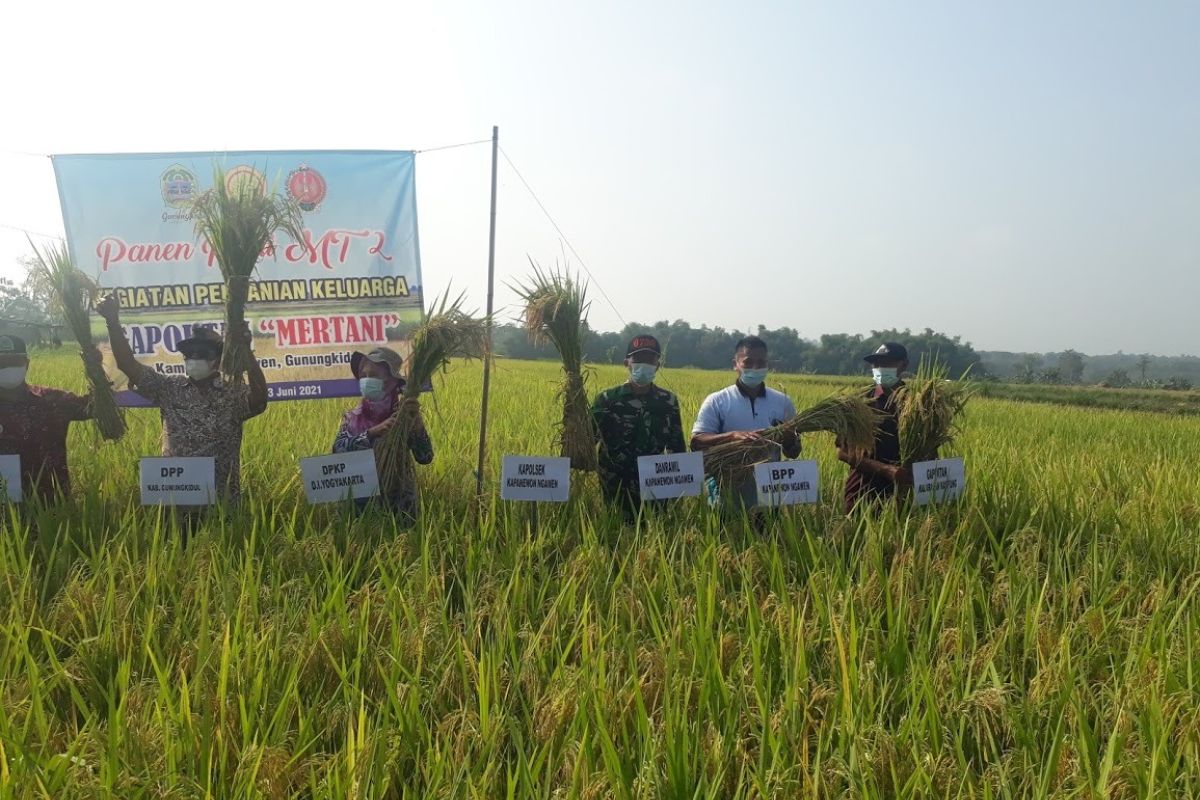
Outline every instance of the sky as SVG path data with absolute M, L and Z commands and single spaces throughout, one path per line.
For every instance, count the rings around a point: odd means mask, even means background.
M 792 326 L 806 337 L 893 327 L 944 330 L 987 350 L 1200 353 L 1195 320 L 1200 270 L 1200 4 L 1165 2 L 858 3 L 554 2 L 231 3 L 204 3 L 8 4 L 0 38 L 0 276 L 20 279 L 26 229 L 49 236 L 63 232 L 49 153 L 342 148 L 424 149 L 488 138 L 498 124 L 503 151 L 499 169 L 496 303 L 503 321 L 518 313 L 506 284 L 527 275 L 529 259 L 590 271 L 593 328 L 674 318 L 732 328 Z M 421 153 L 416 164 L 424 284 L 430 295 L 452 284 L 482 309 L 486 284 L 490 150 L 487 144 Z M 512 168 L 516 166 L 567 239 L 560 236 Z

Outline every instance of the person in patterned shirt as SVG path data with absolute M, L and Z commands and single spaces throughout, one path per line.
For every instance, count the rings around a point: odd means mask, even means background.
M 119 321 L 119 302 L 115 293 L 108 295 L 96 308 L 107 323 L 111 349 L 118 368 L 126 375 L 132 388 L 160 409 L 162 424 L 162 456 L 167 457 L 214 457 L 217 498 L 233 505 L 240 499 L 240 452 L 244 422 L 266 410 L 268 398 L 266 378 L 256 358 L 251 357 L 246 384 L 226 384 L 218 371 L 224 340 L 210 328 L 192 326 L 190 337 L 180 341 L 177 346 L 184 359 L 186 376 L 163 374 L 136 361 Z M 248 326 L 236 334 L 249 346 L 253 343 Z
M 0 339 L 0 454 L 19 456 L 23 497 L 49 502 L 70 493 L 66 438 L 70 422 L 90 419 L 92 415 L 90 398 L 51 388 L 26 384 L 26 375 L 29 363 L 26 343 L 18 337 L 3 335 Z M 84 356 L 99 359 L 99 353 L 94 351 Z
M 374 448 L 395 422 L 396 412 L 403 403 L 416 401 L 401 399 L 405 382 L 402 376 L 402 360 L 400 355 L 390 348 L 378 347 L 366 353 L 356 352 L 351 355 L 351 370 L 359 382 L 360 392 L 363 398 L 360 404 L 345 414 L 333 445 L 333 453 L 341 453 Z M 386 498 L 386 502 L 398 519 L 407 523 L 415 521 L 419 507 L 419 493 L 415 480 L 409 485 L 399 487 L 395 496 Z M 418 464 L 429 465 L 434 456 L 432 444 L 418 410 L 416 427 L 410 436 L 409 449 Z M 368 506 L 368 498 L 355 501 L 360 509 Z
M 641 504 L 637 460 L 639 456 L 686 452 L 678 400 L 674 394 L 653 384 L 662 356 L 657 338 L 647 335 L 633 337 L 628 348 L 625 362 L 630 378 L 625 384 L 602 391 L 596 398 L 591 411 L 594 429 L 599 445 L 599 473 L 602 491 L 606 501 L 617 506 L 628 523 L 635 520 Z

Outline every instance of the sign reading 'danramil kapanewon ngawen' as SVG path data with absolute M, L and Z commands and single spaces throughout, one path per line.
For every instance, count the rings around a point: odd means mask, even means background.
M 703 491 L 704 479 L 703 454 L 698 452 L 642 456 L 637 459 L 641 499 L 647 500 L 658 500 L 700 495 Z

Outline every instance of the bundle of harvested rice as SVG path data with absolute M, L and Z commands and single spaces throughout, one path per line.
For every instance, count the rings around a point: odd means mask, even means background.
M 894 401 L 898 415 L 902 465 L 909 465 L 938 458 L 940 449 L 952 444 L 959 431 L 960 416 L 975 387 L 966 380 L 953 381 L 946 379 L 947 371 L 940 367 L 928 367 L 923 362 L 915 377 L 906 380 L 895 392 Z
M 791 419 L 776 426 L 759 431 L 762 440 L 730 443 L 715 446 L 704 451 L 705 473 L 725 486 L 736 486 L 753 478 L 753 466 L 776 458 L 785 439 L 792 435 L 822 431 L 834 433 L 842 447 L 852 452 L 868 452 L 873 446 L 880 415 L 859 394 L 831 396 L 800 412 Z
M 51 309 L 61 314 L 80 346 L 86 376 L 91 389 L 91 410 L 98 429 L 105 439 L 114 440 L 121 438 L 126 429 L 124 418 L 114 399 L 111 385 L 93 341 L 89 314 L 98 289 L 96 283 L 74 266 L 64 243 L 51 243 L 41 251 L 29 240 L 37 261 L 35 279 L 51 292 L 56 307 Z
M 462 295 L 451 301 L 447 292 L 425 315 L 422 325 L 413 333 L 408 361 L 408 372 L 400 406 L 396 411 L 396 421 L 376 446 L 376 452 L 381 494 L 388 496 L 411 484 L 415 469 L 409 446 L 409 441 L 420 413 L 419 396 L 424 387 L 455 358 L 481 358 L 487 350 L 489 328 L 485 319 L 475 317 L 462 310 Z
M 299 204 L 287 194 L 270 191 L 256 175 L 243 173 L 227 175 L 223 168 L 215 166 L 213 187 L 199 195 L 190 207 L 196 236 L 207 241 L 224 278 L 226 293 L 225 312 L 226 334 L 220 370 L 232 381 L 239 384 L 250 365 L 250 351 L 237 335 L 243 328 L 250 280 L 259 259 L 265 252 L 274 255 L 273 236 L 281 230 L 297 242 L 303 242 L 303 220 Z
M 572 468 L 589 471 L 597 470 L 597 455 L 583 368 L 583 337 L 589 305 L 586 284 L 566 271 L 544 270 L 530 259 L 534 275 L 526 282 L 511 286 L 524 303 L 522 323 L 532 343 L 539 344 L 551 343 L 559 353 L 563 366 L 564 379 L 561 390 L 563 410 L 558 443 L 561 456 L 570 458 Z

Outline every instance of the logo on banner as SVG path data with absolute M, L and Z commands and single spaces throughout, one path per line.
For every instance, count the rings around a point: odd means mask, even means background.
M 290 173 L 287 180 L 287 188 L 292 197 L 296 200 L 303 211 L 310 212 L 316 210 L 326 196 L 327 186 L 325 179 L 319 172 L 305 164 L 301 164 L 299 168 Z
M 160 178 L 160 188 L 164 204 L 170 208 L 181 209 L 188 207 L 194 201 L 198 186 L 196 178 L 192 172 L 181 165 L 175 164 L 163 172 Z
M 267 187 L 265 177 L 251 166 L 245 165 L 238 165 L 226 173 L 226 190 L 232 196 L 237 196 L 245 192 L 253 193 L 259 195 L 265 195 Z

